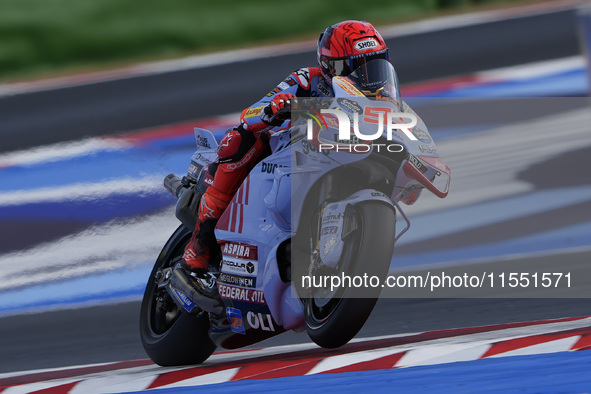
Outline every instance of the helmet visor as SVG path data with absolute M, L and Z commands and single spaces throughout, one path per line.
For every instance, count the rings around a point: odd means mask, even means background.
M 358 67 L 351 72 L 346 78 L 360 91 L 367 97 L 375 97 L 379 99 L 397 102 L 400 103 L 400 95 L 397 76 L 393 66 L 390 62 L 383 59 L 369 59 L 366 61 L 358 63 Z
M 347 76 L 353 72 L 353 71 L 362 66 L 366 63 L 378 59 L 383 59 L 388 60 L 388 50 L 380 52 L 367 55 L 362 55 L 354 57 L 350 57 L 333 59 L 328 60 L 327 62 L 333 76 Z

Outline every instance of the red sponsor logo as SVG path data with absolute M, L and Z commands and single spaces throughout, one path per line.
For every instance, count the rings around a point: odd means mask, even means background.
M 206 173 L 204 178 L 203 183 L 209 186 L 212 186 L 214 182 L 214 178 L 211 174 L 207 173 Z
M 258 260 L 258 251 L 257 246 L 246 244 L 234 242 L 221 241 L 219 242 L 223 255 L 229 257 L 233 257 L 254 260 Z
M 229 286 L 224 284 L 218 283 L 218 289 L 219 293 L 222 298 L 254 303 L 261 304 L 266 304 L 266 303 L 263 291 L 258 290 L 239 288 L 241 287 Z
M 231 323 L 233 328 L 238 328 L 242 326 L 242 319 L 241 319 L 237 317 L 231 317 Z

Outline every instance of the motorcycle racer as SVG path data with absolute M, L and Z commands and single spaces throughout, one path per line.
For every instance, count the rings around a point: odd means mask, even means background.
M 260 100 L 242 112 L 239 126 L 228 131 L 219 144 L 217 161 L 209 165 L 207 170 L 213 177 L 213 182 L 202 196 L 199 208 L 197 225 L 183 256 L 186 269 L 203 277 L 208 271 L 212 252 L 218 248 L 214 233 L 215 225 L 248 174 L 257 163 L 270 154 L 269 137 L 272 133 L 289 126 L 291 103 L 293 97 L 334 97 L 331 85 L 333 76 L 346 76 L 359 67 L 374 59 L 384 59 L 389 60 L 388 49 L 382 37 L 370 23 L 362 21 L 343 21 L 327 28 L 319 37 L 317 51 L 318 66 L 298 69 L 280 83 Z

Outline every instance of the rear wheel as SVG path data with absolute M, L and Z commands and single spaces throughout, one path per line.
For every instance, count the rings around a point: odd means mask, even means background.
M 346 275 L 350 277 L 376 277 L 380 280 L 371 280 L 372 284 L 380 283 L 378 287 L 365 286 L 357 287 L 340 287 L 334 290 L 327 288 L 311 288 L 305 300 L 305 316 L 308 335 L 319 347 L 334 348 L 344 345 L 358 333 L 371 313 L 379 296 L 384 278 L 387 274 L 392 256 L 395 233 L 395 213 L 392 207 L 380 202 L 368 201 L 355 206 L 352 219 L 355 230 L 348 236 L 337 271 L 332 271 L 330 275 Z
M 181 225 L 168 240 L 157 259 L 148 281 L 141 306 L 140 317 L 140 333 L 143 346 L 149 357 L 156 363 L 163 366 L 198 364 L 204 361 L 212 354 L 216 347 L 208 336 L 209 320 L 207 313 L 198 316 L 190 315 L 178 308 L 165 289 L 158 289 L 156 278 L 162 269 L 170 267 L 181 258 L 185 247 L 191 236 L 191 232 L 185 227 Z

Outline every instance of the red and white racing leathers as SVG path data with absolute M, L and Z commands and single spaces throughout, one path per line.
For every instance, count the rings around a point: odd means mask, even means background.
M 214 176 L 213 184 L 209 187 L 202 197 L 198 213 L 198 221 L 191 239 L 185 250 L 183 257 L 189 269 L 194 271 L 207 270 L 209 266 L 210 252 L 217 244 L 214 233 L 215 225 L 248 174 L 257 163 L 270 154 L 269 143 L 270 133 L 289 126 L 289 120 L 282 122 L 271 122 L 269 117 L 264 110 L 278 94 L 290 94 L 299 97 L 333 97 L 332 89 L 321 76 L 320 67 L 301 68 L 292 73 L 259 101 L 244 110 L 241 115 L 241 125 L 229 130 L 220 143 L 218 150 L 218 158 L 216 162 L 209 165 L 208 170 L 210 174 Z

